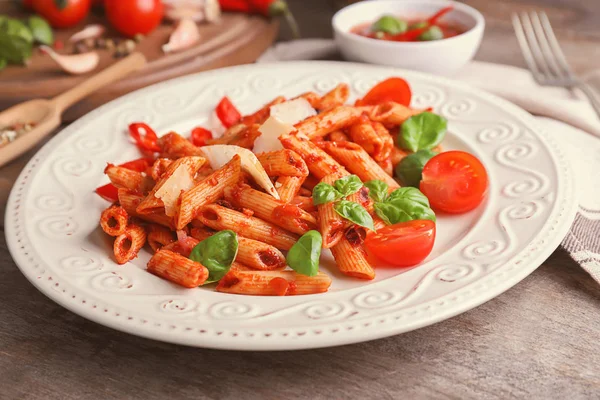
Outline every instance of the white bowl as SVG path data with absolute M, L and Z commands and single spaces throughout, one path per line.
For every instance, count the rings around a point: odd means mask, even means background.
M 481 13 L 472 7 L 455 1 L 443 0 L 371 0 L 353 4 L 342 9 L 335 14 L 332 21 L 336 42 L 342 54 L 346 60 L 399 67 L 443 75 L 451 75 L 471 60 L 478 49 L 484 32 L 485 20 Z M 354 26 L 365 23 L 371 23 L 386 14 L 407 18 L 425 18 L 434 14 L 442 8 L 453 4 L 454 10 L 444 16 L 444 21 L 457 24 L 467 29 L 466 32 L 454 37 L 434 41 L 412 42 L 395 42 L 368 38 L 349 32 Z

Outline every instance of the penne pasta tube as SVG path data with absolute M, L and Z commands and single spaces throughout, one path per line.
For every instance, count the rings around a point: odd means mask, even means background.
M 175 229 L 173 218 L 166 215 L 164 211 L 157 209 L 155 212 L 147 214 L 139 214 L 136 210 L 139 204 L 143 201 L 144 197 L 138 194 L 125 189 L 119 189 L 118 191 L 119 203 L 127 212 L 131 216 L 136 217 L 145 221 L 152 222 L 168 227 L 171 229 Z
M 217 139 L 209 140 L 208 144 L 212 145 L 216 144 L 220 144 L 235 145 L 249 149 L 252 149 L 254 145 L 254 141 L 262 134 L 259 130 L 260 126 L 259 124 L 247 125 L 240 124 L 238 129 L 238 125 L 236 125 L 236 132 L 222 137 Z
M 161 149 L 161 157 L 175 159 L 183 157 L 196 156 L 203 156 L 201 150 L 189 141 L 180 135 L 174 132 L 170 132 L 158 139 L 158 144 Z
M 121 206 L 112 205 L 103 211 L 100 218 L 100 223 L 101 227 L 105 233 L 111 236 L 116 236 L 120 235 L 124 233 L 128 225 L 129 220 L 129 216 L 125 209 Z
M 302 188 L 307 189 L 312 195 L 312 191 L 316 185 L 320 182 L 320 179 L 319 179 L 312 175 L 309 175 L 304 182 L 302 186 Z
M 348 131 L 352 141 L 361 146 L 371 157 L 377 161 L 380 161 L 384 145 L 383 141 L 376 132 L 370 121 L 366 119 L 361 118 L 358 123 L 351 126 Z
M 305 162 L 299 154 L 291 150 L 286 149 L 282 150 L 272 151 L 258 154 L 257 157 L 269 177 L 283 176 L 306 177 L 309 173 Z
M 250 239 L 239 236 L 238 239 L 238 252 L 235 260 L 252 269 L 261 270 L 274 270 L 286 268 L 286 261 L 284 255 L 275 247 L 257 240 Z
M 112 164 L 108 164 L 104 171 L 110 180 L 112 184 L 118 188 L 124 188 L 138 192 L 143 193 L 145 188 L 144 181 L 144 175 L 140 172 L 117 166 Z
M 192 227 L 190 230 L 190 236 L 199 241 L 201 241 L 211 236 L 216 232 L 212 230 L 205 227 Z M 196 221 L 198 220 L 194 220 L 194 222 Z
M 251 209 L 254 213 L 254 215 L 262 220 L 281 227 L 291 232 L 296 233 L 301 235 L 316 227 L 316 220 L 311 215 L 300 208 L 292 204 L 287 204 L 274 198 L 269 194 L 256 190 L 245 184 L 241 184 L 234 187 L 227 187 L 224 192 L 225 199 L 237 207 Z
M 388 130 L 384 125 L 379 122 L 371 122 L 375 132 L 382 141 L 383 145 L 380 152 L 376 152 L 374 157 L 377 161 L 381 161 L 386 159 L 390 157 L 392 150 L 394 146 L 394 139 Z
M 271 106 L 282 103 L 286 101 L 285 97 L 279 96 L 273 100 L 265 105 L 263 107 L 252 114 L 242 117 L 241 122 L 243 124 L 248 125 L 259 124 L 263 124 L 267 120 L 270 115 L 270 110 Z
M 200 211 L 198 218 L 204 225 L 216 230 L 232 230 L 240 236 L 264 242 L 273 246 L 281 250 L 289 250 L 298 239 L 298 236 L 286 231 L 286 230 L 255 217 L 246 215 L 242 213 L 216 204 L 212 204 L 203 207 Z
M 312 197 L 306 196 L 297 196 L 292 199 L 291 203 L 296 205 L 302 209 L 308 212 L 313 212 L 317 210 L 317 208 L 313 203 Z
M 325 176 L 330 174 L 339 172 L 347 174 L 346 169 L 324 151 L 318 147 L 315 143 L 308 140 L 301 139 L 294 135 L 284 135 L 279 138 L 283 146 L 288 149 L 292 150 L 299 154 L 304 160 L 311 174 L 313 174 L 317 179 L 321 179 Z
M 331 132 L 328 136 L 328 139 L 331 141 L 335 142 L 340 141 L 348 141 L 350 140 L 347 134 L 340 130 L 336 130 L 338 131 Z
M 255 269 L 249 267 L 239 262 L 235 261 L 234 261 L 231 266 L 229 271 L 255 271 Z
M 410 153 L 395 146 L 394 146 L 391 152 L 390 159 L 391 159 L 392 167 L 395 168 L 398 163 Z
M 282 176 L 277 179 L 274 185 L 280 197 L 280 200 L 284 203 L 289 203 L 298 193 L 301 189 L 303 183 L 306 177 L 286 176 Z
M 320 142 L 319 144 L 326 152 L 343 165 L 352 173 L 358 176 L 364 182 L 375 179 L 384 181 L 393 189 L 398 188 L 399 184 L 378 165 L 367 153 L 362 147 L 355 143 L 349 142 Z
M 334 202 L 330 202 L 328 203 L 317 205 L 318 213 L 318 220 L 319 228 L 322 238 L 322 248 L 330 248 L 337 244 L 341 239 L 345 229 L 349 226 L 350 222 L 337 213 L 334 208 Z M 324 177 L 320 182 L 333 185 L 336 180 L 342 177 L 342 175 L 336 174 L 331 174 Z
M 193 220 L 201 207 L 214 202 L 223 196 L 224 189 L 237 183 L 240 179 L 241 163 L 240 155 L 235 155 L 230 161 L 221 168 L 205 178 L 189 190 L 185 191 L 181 196 L 181 201 L 177 223 L 177 229 L 182 229 Z
M 370 119 L 374 121 L 383 123 L 386 126 L 398 126 L 412 116 L 423 112 L 426 110 L 415 110 L 395 102 L 385 102 L 371 108 L 369 115 Z
M 331 284 L 331 278 L 323 272 L 319 272 L 318 275 L 312 277 L 299 274 L 293 271 L 253 271 L 231 270 L 218 284 L 216 290 L 220 292 L 236 294 L 255 295 L 302 295 L 326 292 Z
M 147 236 L 145 231 L 140 225 L 130 224 L 123 233 L 116 237 L 114 242 L 113 249 L 116 260 L 119 264 L 123 264 L 137 257 L 138 252 L 145 244 Z
M 308 101 L 311 106 L 316 109 L 319 109 L 321 98 L 317 93 L 313 92 L 306 92 L 292 99 L 293 100 L 300 98 L 303 98 Z
M 151 176 L 154 181 L 158 182 L 160 179 L 164 174 L 173 160 L 166 158 L 158 158 L 154 163 L 151 168 L 150 172 Z
M 162 248 L 176 241 L 176 238 L 172 230 L 161 225 L 155 224 L 150 224 L 147 228 L 147 242 L 154 252 L 158 251 Z
M 361 279 L 370 280 L 374 279 L 375 275 L 375 271 L 368 262 L 366 258 L 366 254 L 361 242 L 359 233 L 351 228 L 346 232 L 338 243 L 330 249 L 336 262 L 337 267 L 343 274 Z
M 350 92 L 349 86 L 345 83 L 340 83 L 333 89 L 329 92 L 322 96 L 319 102 L 317 109 L 321 111 L 330 109 L 336 107 L 343 106 L 348 99 Z
M 377 162 L 378 164 L 388 175 L 393 177 L 394 171 L 394 167 L 392 163 L 392 159 L 393 158 L 389 157 L 388 158 L 382 161 Z
M 203 284 L 208 277 L 209 273 L 206 267 L 201 264 L 181 255 L 171 251 L 162 249 L 153 255 L 148 263 L 147 268 L 148 272 L 187 288 L 194 288 Z
M 339 106 L 323 112 L 315 116 L 307 118 L 295 125 L 299 138 L 304 136 L 310 139 L 315 139 L 322 138 L 326 135 L 332 132 L 346 127 L 351 125 L 357 121 L 363 112 L 361 108 L 349 106 Z

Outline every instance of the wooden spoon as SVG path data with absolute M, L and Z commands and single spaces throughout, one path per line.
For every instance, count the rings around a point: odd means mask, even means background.
M 60 125 L 62 113 L 70 106 L 101 88 L 122 78 L 130 73 L 139 69 L 145 65 L 147 59 L 140 53 L 134 53 L 84 81 L 66 92 L 51 99 L 35 99 L 14 106 L 0 113 L 0 128 L 11 126 L 17 123 L 29 123 L 35 125 L 33 129 L 20 135 L 12 142 L 0 148 L 0 167 L 22 154 L 31 148 Z

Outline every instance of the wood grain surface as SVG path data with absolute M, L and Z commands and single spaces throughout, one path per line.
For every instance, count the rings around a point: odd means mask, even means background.
M 467 313 L 429 327 L 397 336 L 355 345 L 307 351 L 262 353 L 204 350 L 161 343 L 118 332 L 88 321 L 53 303 L 29 284 L 11 260 L 3 234 L 0 243 L 0 399 L 358 399 L 596 399 L 600 397 L 600 287 L 565 253 L 558 250 L 534 273 L 504 294 Z M 560 27 L 558 35 L 571 61 L 581 73 L 599 67 L 600 29 L 600 3 L 596 0 L 538 0 L 516 1 L 469 0 L 468 3 L 481 9 L 489 22 L 479 59 L 517 65 L 523 65 L 508 20 L 511 11 L 529 7 L 547 10 L 554 24 Z M 290 1 L 306 36 L 330 37 L 329 20 L 334 10 L 332 2 L 320 0 Z M 0 191 L 5 191 L 30 154 L 0 171 Z M 284 28 L 281 38 L 288 38 L 289 32 Z

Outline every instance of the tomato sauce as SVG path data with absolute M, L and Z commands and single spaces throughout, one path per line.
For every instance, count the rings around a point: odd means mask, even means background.
M 408 42 L 421 42 L 417 37 L 413 37 L 410 35 L 399 34 L 395 35 L 383 32 L 375 32 L 371 30 L 372 23 L 362 23 L 351 28 L 350 32 L 365 37 L 379 40 Z M 442 22 L 437 22 L 435 26 L 439 27 L 443 33 L 443 39 L 454 37 L 466 32 L 468 30 L 458 24 Z M 422 21 L 419 20 L 408 20 L 409 26 Z

